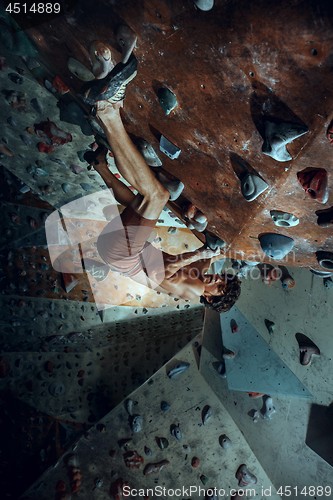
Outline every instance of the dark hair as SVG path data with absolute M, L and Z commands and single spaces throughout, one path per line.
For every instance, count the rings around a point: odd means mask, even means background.
M 207 301 L 204 296 L 200 296 L 200 303 L 204 304 L 206 308 L 207 307 L 213 309 L 218 313 L 225 312 L 231 309 L 231 308 L 238 299 L 240 295 L 241 289 L 240 282 L 237 276 L 231 275 L 226 275 L 226 284 L 223 295 L 214 296 L 212 302 Z

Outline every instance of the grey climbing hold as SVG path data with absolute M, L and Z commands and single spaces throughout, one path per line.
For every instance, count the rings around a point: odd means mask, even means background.
M 95 78 L 94 74 L 85 66 L 80 62 L 74 58 L 70 57 L 67 62 L 67 66 L 70 72 L 79 79 L 86 82 L 94 80 Z
M 160 407 L 163 412 L 165 412 L 169 410 L 170 409 L 170 405 L 169 403 L 165 401 L 161 401 Z
M 273 233 L 265 233 L 259 236 L 260 245 L 262 249 L 265 254 L 275 260 L 281 260 L 293 249 L 294 245 L 294 240 L 291 238 L 281 234 Z
M 214 0 L 194 0 L 194 4 L 198 7 L 197 8 L 203 11 L 208 11 L 212 9 L 214 5 Z
M 246 465 L 247 464 L 244 464 L 240 465 L 236 472 L 235 476 L 238 480 L 238 485 L 241 486 L 245 486 L 257 483 L 257 479 L 255 475 L 250 472 Z
M 273 334 L 275 326 L 275 323 L 267 319 L 263 320 L 265 321 L 265 325 L 269 333 L 269 334 Z
M 177 425 L 173 424 L 172 426 L 171 424 L 170 431 L 171 435 L 177 439 L 179 442 L 182 438 L 182 434 L 179 425 Z
M 326 277 L 323 279 L 323 283 L 326 289 L 327 287 L 328 289 L 333 288 L 333 281 L 331 277 Z
M 242 194 L 246 201 L 250 202 L 254 200 L 268 188 L 268 184 L 259 176 L 249 172 L 245 175 L 240 178 L 241 186 L 241 190 Z
M 9 79 L 14 83 L 19 85 L 23 83 L 23 77 L 16 73 L 9 73 L 8 76 Z
M 69 193 L 71 191 L 72 187 L 69 183 L 63 183 L 61 186 L 63 191 L 65 192 L 63 193 Z
M 57 397 L 63 395 L 65 392 L 65 388 L 64 384 L 58 382 L 54 382 L 50 384 L 48 388 L 49 393 L 54 397 Z
M 300 361 L 301 365 L 306 366 L 310 366 L 314 357 L 320 356 L 320 349 L 310 338 L 305 335 L 297 332 L 295 336 L 299 346 Z
M 40 101 L 36 98 L 32 98 L 30 102 L 30 103 L 32 107 L 37 113 L 42 114 L 43 114 L 44 110 L 42 105 Z
M 140 138 L 141 139 L 138 139 L 136 143 L 139 150 L 148 165 L 154 167 L 159 167 L 163 164 L 162 163 L 160 159 L 156 153 L 152 145 L 145 140 Z
M 159 448 L 163 450 L 164 449 L 166 449 L 169 445 L 169 443 L 167 439 L 163 437 L 156 437 L 156 442 Z
M 264 419 L 271 419 L 274 413 L 276 413 L 276 410 L 273 404 L 273 401 L 271 397 L 270 396 L 266 396 L 268 397 L 265 397 L 263 408 L 261 409 L 261 413 Z
M 188 369 L 190 365 L 188 362 L 179 362 L 171 369 L 167 372 L 167 376 L 171 379 L 176 377 L 178 376 Z
M 136 47 L 137 37 L 135 33 L 131 28 L 126 25 L 120 25 L 117 31 L 116 35 L 116 39 L 118 43 L 121 48 L 122 54 L 122 63 L 125 64 L 127 63 L 130 56 L 135 47 Z
M 321 211 L 317 211 L 316 214 L 318 216 L 317 223 L 320 226 L 326 228 L 331 227 L 332 229 L 333 221 L 333 207 L 329 208 L 329 209 Z
M 176 108 L 178 104 L 176 96 L 171 90 L 165 87 L 161 87 L 157 92 L 158 99 L 161 106 L 165 113 L 165 115 L 169 115 L 170 114 L 172 110 Z
M 304 125 L 286 122 L 282 122 L 278 123 L 267 120 L 265 122 L 265 133 L 264 142 L 262 148 L 262 152 L 276 160 L 282 162 L 292 160 L 292 157 L 287 150 L 286 147 L 289 143 L 307 133 L 309 129 Z
M 179 148 L 165 137 L 165 136 L 161 135 L 160 140 L 160 150 L 165 154 L 172 160 L 178 158 L 181 152 L 181 149 Z
M 146 456 L 152 456 L 152 451 L 149 447 L 145 446 L 144 447 L 144 452 Z
M 84 191 L 90 191 L 94 189 L 93 186 L 87 183 L 80 183 L 80 185 Z
M 224 434 L 220 436 L 219 441 L 220 444 L 222 448 L 227 449 L 231 447 L 232 445 L 232 443 L 229 437 Z
M 206 231 L 204 231 L 205 238 L 206 240 L 206 244 L 211 250 L 215 251 L 219 248 L 223 249 L 226 245 L 226 242 L 220 238 L 217 237 L 210 233 Z
M 160 182 L 170 194 L 170 201 L 174 201 L 179 198 L 180 195 L 184 189 L 184 185 L 181 181 L 177 180 L 171 180 L 161 172 L 157 172 L 156 176 Z
M 141 431 L 143 427 L 143 417 L 140 415 L 132 415 L 130 419 L 130 426 L 133 433 L 137 433 Z
M 128 414 L 128 415 L 132 416 L 133 414 L 133 410 L 135 403 L 132 399 L 126 399 L 124 405 L 126 410 Z
M 212 408 L 208 405 L 207 405 L 203 408 L 201 418 L 202 416 L 202 422 L 204 426 L 212 416 Z
M 316 254 L 317 260 L 320 266 L 325 269 L 332 271 L 333 271 L 333 252 L 325 251 L 317 251 Z
M 293 227 L 299 224 L 299 220 L 296 216 L 291 213 L 281 211 L 277 210 L 272 210 L 271 209 L 270 214 L 275 225 L 281 227 Z
M 311 273 L 317 276 L 319 276 L 323 278 L 329 277 L 333 276 L 333 272 L 325 271 L 321 271 L 311 268 L 310 269 Z

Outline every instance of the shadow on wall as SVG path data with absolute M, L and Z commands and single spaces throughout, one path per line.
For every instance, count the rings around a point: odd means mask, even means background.
M 312 405 L 309 420 L 306 439 L 306 444 L 316 453 L 333 467 L 333 402 L 328 407 L 319 405 Z

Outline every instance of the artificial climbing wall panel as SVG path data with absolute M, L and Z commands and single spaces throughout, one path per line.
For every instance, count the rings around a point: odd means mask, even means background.
M 196 500 L 204 497 L 204 491 L 214 487 L 221 492 L 220 497 L 230 498 L 230 491 L 238 489 L 238 481 L 235 476 L 240 465 L 245 463 L 257 479 L 257 484 L 252 484 L 253 498 L 264 500 L 263 489 L 271 488 L 269 497 L 274 500 L 279 498 L 272 484 L 223 405 L 214 394 L 198 371 L 196 352 L 199 346 L 197 340 L 185 347 L 142 386 L 130 395 L 131 404 L 128 399 L 120 404 L 70 448 L 63 458 L 43 475 L 36 482 L 21 498 L 47 500 L 55 493 L 55 486 L 61 482 L 68 493 L 73 486 L 70 461 L 75 459 L 82 478 L 78 494 L 81 499 L 101 498 L 119 498 L 117 487 L 121 490 L 123 485 L 128 484 L 133 488 L 166 488 L 164 498 L 176 498 L 173 489 L 192 486 L 191 499 Z M 187 370 L 170 379 L 167 373 L 179 362 L 188 364 Z M 228 448 L 222 448 L 222 435 L 227 435 L 230 441 Z M 203 420 L 203 415 L 206 407 L 210 407 L 211 417 Z M 139 416 L 142 424 L 135 428 L 132 421 Z M 176 426 L 178 439 L 171 432 Z
M 294 252 L 290 257 L 296 266 L 318 266 L 315 251 L 332 247 L 332 237 L 329 229 L 318 226 L 315 211 L 332 206 L 332 147 L 326 133 L 332 118 L 333 91 L 331 69 L 333 33 L 332 24 L 332 4 L 326 0 L 283 2 L 256 0 L 252 2 L 216 0 L 213 8 L 207 12 L 196 9 L 192 0 L 116 1 L 111 3 L 102 1 L 92 4 L 87 1 L 79 2 L 68 14 L 26 30 L 38 49 L 38 60 L 44 61 L 52 75 L 59 75 L 71 89 L 78 92 L 82 83 L 67 70 L 68 57 L 74 57 L 90 69 L 89 44 L 99 38 L 110 44 L 115 60 L 121 60 L 115 34 L 118 24 L 128 24 L 139 35 L 135 54 L 139 60 L 138 75 L 128 89 L 123 115 L 127 130 L 148 140 L 157 149 L 160 134 L 164 134 L 182 150 L 179 159 L 173 161 L 163 155 L 163 168 L 185 183 L 184 197 L 196 204 L 208 216 L 210 229 L 227 241 L 231 252 L 244 252 L 245 257 L 262 261 L 265 257 L 258 242 L 258 235 L 267 232 L 286 234 L 294 239 Z M 286 146 L 292 158 L 284 163 L 262 153 L 266 119 L 306 125 L 308 132 Z M 297 173 L 307 168 L 324 168 L 328 175 L 329 198 L 324 205 L 306 194 L 297 179 Z M 269 186 L 255 201 L 247 202 L 242 195 L 236 170 L 239 163 L 257 171 Z M 161 86 L 169 87 L 177 96 L 178 106 L 166 117 L 158 101 L 157 92 Z M 270 210 L 284 210 L 300 218 L 299 226 L 276 228 L 269 214 Z M 71 151 L 75 142 L 62 146 Z M 57 166 L 65 176 L 66 167 Z
M 295 288 L 287 292 L 277 282 L 269 288 L 258 280 L 243 280 L 242 295 L 238 303 L 241 310 L 266 340 L 272 350 L 279 355 L 285 363 L 312 393 L 312 399 L 277 396 L 272 398 L 276 412 L 269 418 L 264 418 L 264 406 L 262 396 L 256 399 L 250 398 L 247 392 L 229 391 L 227 377 L 223 378 L 217 369 L 222 360 L 222 344 L 219 315 L 207 315 L 211 320 L 209 324 L 205 319 L 205 325 L 200 366 L 200 370 L 205 379 L 226 407 L 275 486 L 289 486 L 303 488 L 332 485 L 332 467 L 317 453 L 306 444 L 310 423 L 314 433 L 322 424 L 322 420 L 311 421 L 311 409 L 314 402 L 322 406 L 324 415 L 329 415 L 332 399 L 332 343 L 331 328 L 327 329 L 332 320 L 332 313 L 328 302 L 332 290 L 324 287 L 322 278 L 314 277 L 310 272 L 294 269 L 293 274 L 297 284 Z M 294 334 L 301 330 L 320 347 L 321 356 L 314 359 L 310 366 L 302 366 L 300 362 L 300 353 Z M 275 323 L 274 331 L 269 335 L 264 321 L 266 317 Z M 307 489 L 308 499 L 318 498 L 315 489 L 312 493 Z M 330 439 L 330 429 L 326 439 Z M 237 363 L 237 355 L 234 360 L 229 360 Z M 236 331 L 235 336 L 242 333 Z

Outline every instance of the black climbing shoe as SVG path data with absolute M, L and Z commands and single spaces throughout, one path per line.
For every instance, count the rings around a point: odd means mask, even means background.
M 127 84 L 137 75 L 137 60 L 133 53 L 126 64 L 121 63 L 117 64 L 109 74 L 105 78 L 91 82 L 88 82 L 83 88 L 83 101 L 90 106 L 94 106 L 99 101 L 107 101 L 111 103 L 115 103 L 124 99 Z

